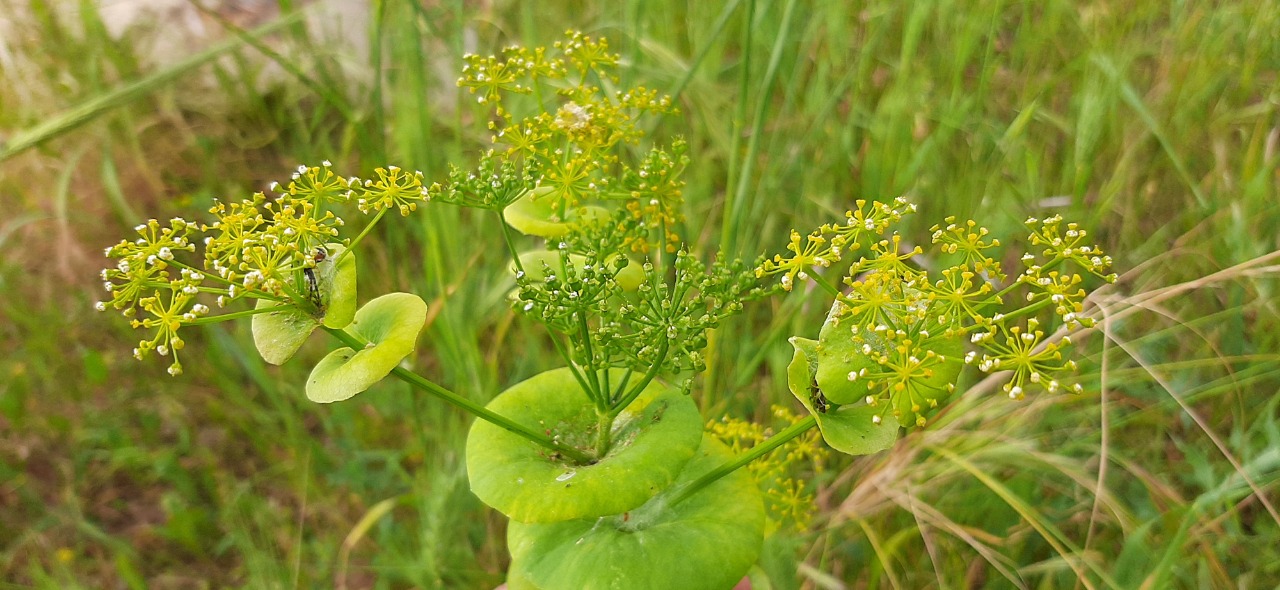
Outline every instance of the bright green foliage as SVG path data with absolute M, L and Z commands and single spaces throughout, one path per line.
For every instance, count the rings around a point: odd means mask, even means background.
M 316 252 L 325 252 L 324 259 L 305 269 L 304 276 L 309 276 L 307 283 L 310 297 L 319 304 L 314 312 L 322 315 L 320 319 L 298 307 L 266 299 L 258 299 L 254 310 L 278 309 L 255 314 L 251 323 L 255 346 L 264 360 L 278 366 L 291 358 L 315 329 L 321 325 L 337 329 L 343 328 L 352 321 L 356 311 L 356 276 L 355 255 L 344 254 L 345 248 L 339 244 L 331 243 Z M 334 259 L 341 259 L 335 265 Z
M 544 524 L 510 523 L 507 540 L 513 558 L 508 583 L 513 590 L 533 588 L 566 588 L 597 589 L 637 587 L 719 590 L 730 588 L 745 575 L 760 553 L 765 523 L 762 499 L 751 478 L 742 470 L 721 479 L 677 505 L 666 505 L 662 496 L 630 513 Z M 675 487 L 685 484 L 733 457 L 723 444 L 705 437 L 697 454 L 687 465 Z
M 654 147 L 635 162 L 627 156 L 645 135 L 638 124 L 644 116 L 674 112 L 670 99 L 642 86 L 612 91 L 618 56 L 609 52 L 607 42 L 571 31 L 551 48 L 509 47 L 497 56 L 468 55 L 458 85 L 476 95 L 479 103 L 492 107 L 494 118 L 488 125 L 496 148 L 483 153 L 474 169 L 467 171 L 451 165 L 448 181 L 431 185 L 426 192 L 431 200 L 499 211 L 525 198 L 510 211 L 512 225 L 529 234 L 558 238 L 566 229 L 561 225 L 575 216 L 583 207 L 604 205 L 627 211 L 628 246 L 635 252 L 647 252 L 655 242 L 664 244 L 670 253 L 678 249 L 680 239 L 673 226 L 682 220 L 683 186 L 680 176 L 688 162 L 683 141 L 675 140 L 668 149 Z
M 346 250 L 341 244 L 331 243 L 325 246 L 327 250 L 326 259 L 317 263 L 314 274 L 324 314 L 323 325 L 329 328 L 340 329 L 345 327 L 354 319 L 357 308 L 357 280 L 356 255 Z
M 404 293 L 391 293 L 371 300 L 356 312 L 354 319 L 345 331 L 366 344 L 358 351 L 345 347 L 333 351 L 316 365 L 306 383 L 306 395 L 311 400 L 321 404 L 345 400 L 369 388 L 387 375 L 415 349 L 417 338 L 426 320 L 427 304 L 415 295 Z
M 888 331 L 860 331 L 858 324 L 840 320 L 835 307 L 821 330 L 815 353 L 817 363 L 816 384 L 828 400 L 837 404 L 849 404 L 873 399 L 884 389 L 890 390 L 894 416 L 910 417 L 919 413 L 923 407 L 934 407 L 954 390 L 954 384 L 964 365 L 965 344 L 963 340 L 950 333 L 906 335 Z M 886 381 L 884 388 L 878 387 L 877 378 Z
M 537 272 L 542 278 L 521 275 L 518 279 L 521 310 L 570 338 L 573 362 L 593 371 L 617 366 L 639 370 L 657 369 L 675 373 L 704 370 L 706 364 L 702 352 L 707 343 L 706 332 L 742 309 L 743 302 L 761 294 L 744 263 L 718 260 L 708 266 L 683 251 L 676 254 L 673 285 L 661 280 L 651 263 L 642 264 L 644 278 L 632 290 L 618 281 L 627 259 L 614 256 L 602 263 L 603 254 L 593 253 L 586 255 L 581 266 L 566 264 Z
M 295 307 L 265 299 L 259 299 L 255 305 L 255 310 L 261 310 L 265 312 L 255 314 L 251 321 L 251 326 L 254 343 L 260 355 L 266 362 L 276 365 L 280 365 L 292 358 L 297 351 L 311 334 L 321 323 L 310 315 Z
M 772 530 L 787 519 L 803 530 L 812 512 L 812 489 L 792 473 L 825 455 L 811 427 L 835 450 L 866 455 L 893 446 L 900 425 L 926 426 L 926 414 L 952 394 L 966 362 L 985 372 L 1009 371 L 1005 390 L 1017 400 L 1033 385 L 1057 392 L 1059 376 L 1075 368 L 1061 352 L 1067 331 L 1086 326 L 1081 271 L 1108 279 L 1109 258 L 1085 241 L 1085 231 L 1058 218 L 1028 221 L 1030 243 L 1041 252 L 1022 257 L 1026 270 L 1009 282 L 993 250 L 1001 245 L 973 221 L 933 227 L 931 259 L 892 228 L 917 208 L 902 197 L 890 203 L 859 201 L 843 222 L 824 225 L 806 236 L 792 230 L 787 254 L 749 265 L 721 254 L 704 263 L 680 238 L 687 143 L 645 146 L 644 116 L 673 112 L 670 99 L 642 86 L 618 89 L 617 58 L 603 41 L 572 32 L 549 50 L 512 47 L 495 57 L 468 56 L 460 84 L 492 110 L 485 119 L 494 143 L 471 168 L 450 167 L 445 181 L 427 185 L 424 174 L 390 166 L 375 169 L 373 179 L 343 178 L 324 166 L 300 168 L 289 185 L 209 209 L 215 221 L 198 226 L 180 219 L 139 225 L 139 239 L 107 249 L 120 263 L 103 273 L 114 310 L 148 314 L 133 325 L 157 331 L 135 354 L 173 354 L 176 375 L 181 326 L 253 315 L 254 342 L 267 363 L 283 364 L 320 325 L 346 345 L 316 363 L 306 383 L 306 397 L 321 404 L 349 399 L 391 374 L 479 417 L 467 439 L 467 472 L 475 496 L 511 518 L 512 587 L 610 588 L 640 583 L 656 587 L 725 588 L 739 580 L 757 558 L 767 524 L 760 490 L 766 490 Z M 356 309 L 355 255 L 351 254 L 389 210 L 406 216 L 429 200 L 493 212 L 515 269 L 515 308 L 545 326 L 565 365 L 511 387 L 485 407 L 399 366 L 413 352 L 428 314 L 418 295 L 393 292 Z M 730 420 L 712 424 L 708 438 L 691 392 L 696 374 L 707 370 L 710 333 L 753 301 L 811 282 L 835 300 L 816 341 L 796 337 L 787 385 L 812 417 L 798 419 L 786 408 L 774 414 L 791 424 L 775 437 L 764 426 Z M 343 237 L 344 221 L 333 210 L 349 205 L 372 217 L 355 237 Z M 197 297 L 210 297 L 219 306 L 254 299 L 254 309 L 213 316 Z M 512 231 L 547 240 L 546 248 L 521 254 Z M 204 272 L 177 259 L 198 252 L 193 240 L 202 233 Z M 798 438 L 786 455 L 766 456 Z M 739 455 L 731 457 L 718 440 L 728 441 Z M 758 281 L 777 275 L 772 288 Z
M 1077 219 L 1134 271 L 1084 308 L 1100 325 L 1062 355 L 1081 360 L 1083 396 L 1036 395 L 1030 403 L 1006 404 L 971 392 L 883 457 L 836 461 L 831 488 L 814 536 L 783 541 L 805 555 L 813 586 L 827 584 L 818 570 L 873 586 L 1110 587 L 1211 587 L 1276 585 L 1275 455 L 1277 370 L 1275 133 L 1280 13 L 1266 2 L 1005 3 L 941 2 L 723 3 L 369 3 L 370 52 L 303 37 L 297 12 L 267 25 L 285 36 L 238 35 L 216 49 L 218 55 L 258 37 L 296 77 L 263 87 L 255 51 L 232 51 L 242 68 L 209 62 L 210 51 L 175 68 L 150 68 L 142 31 L 95 34 L 93 2 L 68 21 L 60 2 L 15 3 L 12 76 L 3 93 L 5 189 L 1 191 L 5 348 L 0 419 L 17 428 L 3 460 L 5 538 L 0 578 L 31 587 L 165 586 L 174 567 L 210 586 L 359 586 L 371 575 L 390 587 L 494 588 L 509 561 L 490 514 L 468 497 L 456 449 L 471 422 L 409 395 L 364 396 L 356 407 L 311 407 L 296 393 L 311 367 L 303 363 L 261 371 L 244 329 L 179 329 L 186 379 L 158 380 L 114 350 L 98 350 L 116 331 L 73 308 L 82 295 L 61 277 L 77 263 L 77 244 L 115 242 L 144 211 L 173 211 L 251 186 L 280 161 L 329 155 L 360 173 L 391 161 L 420 167 L 442 183 L 446 159 L 489 148 L 454 124 L 487 119 L 480 107 L 455 103 L 434 72 L 460 47 L 545 39 L 567 23 L 616 36 L 621 78 L 667 90 L 684 113 L 661 126 L 687 134 L 695 162 L 687 170 L 685 245 L 699 254 L 730 243 L 743 252 L 786 242 L 780 227 L 814 225 L 851 199 L 910 194 L 930 221 L 951 213 L 982 219 L 1005 244 L 1015 245 L 1019 214 Z M 497 220 L 420 205 L 422 216 L 386 235 L 396 257 L 361 251 L 363 270 L 390 268 L 401 289 L 443 300 L 428 350 L 415 360 L 479 399 L 517 376 L 563 363 L 538 325 L 491 311 L 508 264 L 484 237 Z M 755 305 L 714 334 L 706 379 L 692 388 L 717 411 L 758 418 L 777 398 L 790 333 L 814 338 L 829 302 L 804 282 L 787 301 Z M 396 507 L 353 545 L 352 525 L 389 489 Z M 921 244 L 931 272 L 954 263 L 952 256 L 932 256 L 920 223 L 907 223 L 904 241 Z M 913 446 L 918 440 L 957 451 L 957 460 Z M 768 568 L 785 589 L 796 568 Z M 23 16 L 28 6 L 53 13 L 39 23 Z M 348 568 L 333 558 L 339 546 L 353 548 Z M 55 489 L 48 472 L 76 475 Z M 993 474 L 1006 489 L 984 486 L 981 473 Z M 164 518 L 118 519 L 160 510 Z M 1059 331 L 1041 317 L 1046 341 Z M 1018 257 L 991 256 L 1012 269 Z
M 790 340 L 795 349 L 792 362 L 788 365 L 788 385 L 791 392 L 816 419 L 823 439 L 834 449 L 852 455 L 864 455 L 879 452 L 892 446 L 898 439 L 898 421 L 892 414 L 877 417 L 880 409 L 866 404 L 850 405 L 837 405 L 828 398 L 823 397 L 827 391 L 819 387 L 817 377 L 819 365 L 818 341 L 793 336 Z
M 609 217 L 607 210 L 598 206 L 584 206 L 566 210 L 562 220 L 560 213 L 552 209 L 550 200 L 544 197 L 554 191 L 553 187 L 546 186 L 526 191 L 523 196 L 510 204 L 504 211 L 504 217 L 507 223 L 523 234 L 551 239 L 561 238 L 574 231 L 576 227 Z
M 475 422 L 468 437 L 466 455 L 472 491 L 484 502 L 519 522 L 552 522 L 609 515 L 636 508 L 670 485 L 703 439 L 701 419 L 694 401 L 669 387 L 653 381 L 609 426 L 613 443 L 605 454 L 586 466 L 573 463 L 486 421 Z M 489 404 L 488 409 L 536 429 L 545 429 L 552 438 L 589 452 L 597 441 L 600 421 L 596 410 L 568 369 L 556 369 L 533 377 L 508 389 Z M 620 381 L 626 377 L 625 370 L 610 371 L 610 378 Z

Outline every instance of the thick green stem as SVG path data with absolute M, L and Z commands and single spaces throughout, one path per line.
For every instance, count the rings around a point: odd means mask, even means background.
M 725 476 L 774 450 L 817 425 L 815 416 L 811 416 L 792 425 L 776 435 L 757 445 L 733 460 L 709 472 L 675 492 L 668 506 L 677 504 L 695 494 L 699 491 Z
M 398 366 L 391 373 L 412 386 L 432 394 L 455 406 L 508 431 L 581 464 L 591 464 L 593 458 L 575 448 L 568 446 L 498 414 L 411 371 Z M 326 331 L 345 344 L 357 350 L 363 349 L 366 344 L 359 338 L 342 330 L 325 327 Z
M 598 411 L 598 430 L 596 440 L 596 446 L 595 450 L 597 458 L 603 458 L 608 452 L 611 446 L 611 431 L 614 417 L 609 411 Z

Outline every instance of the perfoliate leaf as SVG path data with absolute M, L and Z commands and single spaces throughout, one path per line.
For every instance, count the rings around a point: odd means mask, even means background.
M 355 253 L 351 252 L 342 257 L 345 248 L 340 244 L 332 243 L 327 245 L 327 261 L 342 259 L 335 265 L 322 263 L 316 267 L 324 306 L 324 316 L 323 323 L 326 327 L 338 329 L 346 327 L 354 318 L 357 306 L 357 275 Z
M 255 308 L 261 309 L 279 306 L 281 310 L 257 314 L 252 317 L 251 328 L 255 346 L 263 359 L 270 364 L 281 365 L 292 357 L 311 333 L 320 323 L 313 317 L 301 311 L 294 305 L 287 305 L 264 299 L 258 299 Z
M 512 590 L 537 588 L 609 589 L 616 588 L 679 588 L 683 590 L 722 590 L 733 587 L 757 561 L 763 541 L 765 516 L 761 493 L 746 472 L 738 469 L 676 505 L 667 505 L 667 498 L 660 496 L 630 513 L 541 524 L 509 523 L 508 544 L 512 559 L 507 581 Z M 704 437 L 696 456 L 687 465 L 672 490 L 733 459 L 727 447 L 710 437 Z
M 702 419 L 692 399 L 673 388 L 654 382 L 613 421 L 612 446 L 606 455 L 590 465 L 577 465 L 527 440 L 487 422 L 475 421 L 467 440 L 466 456 L 471 489 L 482 501 L 518 522 L 552 522 L 614 514 L 635 508 L 671 484 L 694 453 L 702 437 Z M 599 423 L 595 407 L 567 368 L 541 373 L 508 389 L 487 405 L 488 409 L 589 453 L 593 450 Z M 610 382 L 619 384 L 627 373 L 619 369 L 610 371 Z
M 250 322 L 256 348 L 264 360 L 270 364 L 281 365 L 293 356 L 313 331 L 321 324 L 331 328 L 342 328 L 351 323 L 356 310 L 356 269 L 354 253 L 346 255 L 335 267 L 334 262 L 345 249 L 340 243 L 326 244 L 325 260 L 318 263 L 311 271 L 315 281 L 315 292 L 319 294 L 323 315 L 320 321 L 292 305 L 282 304 L 265 299 L 258 299 L 255 305 L 256 309 L 280 307 L 278 311 L 256 314 Z M 312 286 L 307 284 L 302 291 L 308 294 L 312 292 Z
M 853 455 L 871 454 L 888 448 L 897 440 L 899 424 L 887 405 L 871 406 L 860 400 L 846 405 L 838 405 L 821 402 L 818 397 L 826 392 L 816 380 L 816 370 L 819 364 L 818 341 L 793 336 L 790 341 L 795 349 L 793 359 L 788 367 L 788 385 L 793 394 L 817 420 L 822 436 L 829 446 L 839 451 Z M 880 414 L 880 423 L 876 423 L 873 418 Z
M 419 332 L 425 323 L 427 307 L 420 297 L 406 293 L 392 293 L 372 300 L 357 311 L 352 322 L 344 331 L 367 342 L 366 346 L 359 351 L 344 347 L 330 353 L 316 365 L 307 381 L 306 388 L 307 397 L 314 402 L 328 403 L 347 399 L 365 390 L 383 378 L 414 350 Z
M 848 375 L 865 370 L 874 374 L 882 368 L 865 350 L 869 350 L 891 357 L 894 344 L 873 330 L 862 328 L 856 341 L 853 337 L 851 322 L 840 322 L 833 311 L 822 327 L 816 351 L 816 378 L 818 386 L 830 401 L 840 404 L 848 404 L 861 401 L 869 394 L 868 384 L 871 380 L 864 378 L 850 380 Z M 933 337 L 914 354 L 923 357 L 929 350 L 948 359 L 932 366 L 933 376 L 914 378 L 914 390 L 924 397 L 940 399 L 948 393 L 948 385 L 954 383 L 963 368 L 964 342 L 961 338 Z

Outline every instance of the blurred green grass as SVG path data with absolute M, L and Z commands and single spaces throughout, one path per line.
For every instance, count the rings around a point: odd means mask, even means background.
M 320 407 L 300 395 L 307 364 L 325 352 L 316 341 L 286 368 L 266 367 L 253 352 L 246 324 L 192 334 L 187 374 L 176 380 L 130 357 L 130 329 L 92 311 L 100 251 L 143 217 L 189 216 L 216 197 L 239 197 L 326 157 L 355 175 L 390 162 L 435 176 L 484 145 L 470 101 L 451 84 L 463 52 L 551 42 L 567 27 L 607 36 L 626 59 L 625 80 L 676 91 L 682 112 L 657 126 L 658 136 L 684 135 L 691 145 L 686 236 L 702 254 L 723 245 L 747 256 L 781 248 L 791 227 L 809 228 L 841 213 L 853 199 L 910 195 L 923 209 L 907 236 L 918 241 L 942 215 L 974 216 L 1000 235 L 1017 234 L 1022 218 L 1057 213 L 1081 222 L 1115 256 L 1124 280 L 1097 298 L 1107 320 L 1084 340 L 1087 393 L 1011 404 L 977 382 L 930 429 L 875 457 L 833 461 L 820 476 L 820 515 L 810 534 L 773 541 L 765 563 L 779 588 L 895 587 L 1270 587 L 1280 584 L 1280 517 L 1273 508 L 1280 475 L 1280 355 L 1276 287 L 1280 122 L 1280 13 L 1260 3 L 932 1 L 686 3 L 656 0 L 566 6 L 513 2 L 373 3 L 363 27 L 341 43 L 318 41 L 293 23 L 253 44 L 237 42 L 223 55 L 152 67 L 143 31 L 113 39 L 90 2 L 71 16 L 56 3 L 37 0 L 9 13 L 21 34 L 5 35 L 0 111 L 0 245 L 0 587 L 82 588 L 315 587 L 493 587 L 503 578 L 503 521 L 469 495 L 461 454 L 467 419 L 390 382 L 351 402 Z M 506 311 L 503 252 L 492 219 L 434 205 L 383 233 L 380 255 L 361 257 L 364 293 L 411 289 L 428 299 L 434 314 L 421 343 L 418 369 L 478 401 L 557 361 L 540 334 Z M 791 353 L 784 336 L 816 334 L 822 300 L 793 296 L 725 327 L 716 339 L 715 376 L 701 385 L 706 414 L 767 417 L 770 403 L 790 403 L 781 376 Z

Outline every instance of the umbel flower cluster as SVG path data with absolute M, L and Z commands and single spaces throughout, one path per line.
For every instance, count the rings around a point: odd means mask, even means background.
M 1107 273 L 1112 259 L 1085 241 L 1086 232 L 1073 223 L 1064 224 L 1060 216 L 1026 220 L 1027 241 L 1034 250 L 1020 257 L 1024 269 L 1010 281 L 998 261 L 989 254 L 1002 244 L 974 221 L 959 222 L 953 217 L 932 228 L 933 265 L 950 264 L 933 273 L 912 263 L 925 252 L 920 246 L 908 248 L 892 226 L 917 208 L 901 197 L 892 203 L 858 201 L 842 224 L 826 224 L 804 237 L 793 231 L 786 256 L 779 254 L 756 269 L 758 277 L 777 276 L 781 287 L 790 292 L 798 282 L 811 281 L 835 299 L 817 350 L 844 357 L 844 383 L 829 384 L 835 391 L 818 391 L 824 408 L 831 397 L 846 399 L 849 391 L 858 391 L 862 402 L 879 410 L 871 416 L 878 425 L 888 414 L 905 424 L 925 425 L 924 408 L 933 408 L 953 390 L 960 363 L 974 365 L 984 373 L 1009 372 L 1003 389 L 1012 399 L 1022 399 L 1032 388 L 1054 393 L 1066 388 L 1059 377 L 1075 369 L 1074 361 L 1064 360 L 1062 349 L 1072 343 L 1067 335 L 1050 341 L 1044 327 L 1061 328 L 1064 333 L 1092 323 L 1082 313 L 1085 293 L 1081 271 L 1113 282 L 1116 275 Z M 828 269 L 838 269 L 841 279 L 827 279 Z M 839 266 L 841 259 L 857 257 L 851 265 Z M 977 349 L 965 351 L 966 341 Z
M 271 184 L 272 196 L 260 192 L 238 202 L 217 202 L 208 210 L 214 221 L 202 224 L 175 217 L 165 224 L 153 219 L 135 228 L 139 237 L 107 247 L 104 255 L 116 261 L 114 265 L 100 274 L 111 299 L 96 303 L 98 311 L 117 310 L 130 319 L 133 327 L 150 331 L 134 350 L 134 356 L 141 360 L 152 354 L 172 358 L 167 372 L 175 376 L 183 372 L 179 352 L 186 345 L 178 332 L 182 327 L 235 319 L 271 311 L 271 306 L 260 306 L 252 310 L 218 314 L 211 312 L 247 298 L 291 306 L 319 319 L 324 316 L 327 304 L 322 294 L 336 262 L 360 240 L 389 209 L 407 216 L 425 197 L 421 173 L 410 173 L 394 167 L 376 169 L 374 179 L 344 178 L 334 173 L 327 161 L 318 167 L 300 166 L 287 185 Z M 361 213 L 374 216 L 354 240 L 341 236 L 346 223 L 333 210 L 353 203 Z M 343 245 L 343 252 L 329 257 L 332 244 Z M 203 247 L 201 255 L 196 257 L 197 243 Z

